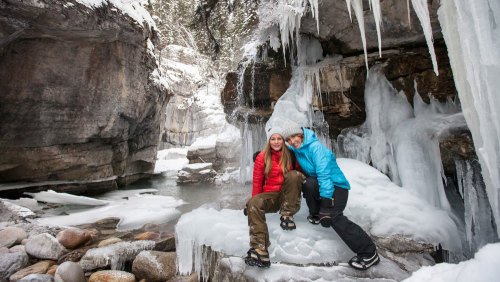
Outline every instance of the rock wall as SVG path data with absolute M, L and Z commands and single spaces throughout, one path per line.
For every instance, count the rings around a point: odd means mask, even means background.
M 86 192 L 93 189 L 111 189 L 153 171 L 167 93 L 151 80 L 150 75 L 157 66 L 153 54 L 148 48 L 148 41 L 157 42 L 157 33 L 145 22 L 139 23 L 110 4 L 91 9 L 74 1 L 63 2 L 54 0 L 34 1 L 23 1 L 13 0 L 0 2 L 0 156 L 0 182 L 31 182 L 52 181 L 65 189 Z

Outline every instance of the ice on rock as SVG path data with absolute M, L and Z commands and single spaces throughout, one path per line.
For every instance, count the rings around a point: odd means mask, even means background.
M 101 206 L 109 204 L 109 202 L 88 197 L 83 196 L 79 196 L 66 193 L 59 193 L 52 190 L 47 190 L 49 191 L 44 191 L 36 193 L 32 193 L 26 192 L 24 193 L 32 197 L 36 200 L 40 202 L 52 203 L 65 204 L 79 205 L 96 206 Z
M 379 71 L 379 67 L 371 68 L 365 89 L 366 111 L 367 115 L 366 122 L 356 131 L 359 135 L 343 133 L 339 144 L 343 155 L 356 158 L 372 164 L 381 171 L 389 175 L 394 182 L 400 184 L 406 189 L 437 207 L 449 210 L 449 204 L 445 194 L 442 178 L 443 174 L 439 148 L 439 139 L 448 136 L 453 130 L 466 128 L 464 117 L 460 112 L 460 107 L 453 101 L 441 103 L 432 98 L 429 105 L 425 104 L 417 92 L 414 97 L 414 109 L 407 101 L 403 93 L 398 93 Z M 355 152 L 354 155 L 345 154 L 349 152 Z
M 382 237 L 389 237 L 395 234 L 400 234 L 415 241 L 441 245 L 450 250 L 460 250 L 461 244 L 456 225 L 447 212 L 432 206 L 425 201 L 393 183 L 384 175 L 377 170 L 359 161 L 348 159 L 338 159 L 338 164 L 351 184 L 351 188 L 348 205 L 345 211 L 346 216 L 357 223 L 371 234 Z M 201 207 L 180 217 L 176 228 L 177 256 L 179 272 L 184 275 L 193 272 L 200 273 L 204 271 L 202 261 L 202 246 L 205 245 L 231 256 L 243 256 L 249 247 L 249 240 L 247 219 L 241 210 L 216 210 L 212 208 Z M 269 231 L 271 245 L 269 250 L 272 262 L 305 265 L 309 264 L 343 262 L 347 261 L 353 254 L 336 234 L 333 230 L 311 225 L 306 219 L 308 212 L 306 203 L 303 199 L 301 209 L 294 217 L 298 228 L 292 232 L 283 231 L 279 226 L 279 214 L 267 214 L 266 219 Z
M 500 87 L 500 29 L 498 24 L 500 20 L 500 2 L 485 0 L 470 1 L 462 0 L 442 0 L 438 14 L 447 47 L 454 78 L 465 118 L 472 134 L 474 144 L 481 166 L 482 173 L 486 186 L 488 197 L 494 214 L 496 225 L 500 227 L 500 118 L 498 112 L 500 105 L 500 96 L 497 91 Z
M 162 223 L 173 219 L 181 213 L 175 208 L 185 203 L 182 201 L 169 196 L 149 195 L 138 195 L 128 196 L 124 198 L 116 194 L 111 194 L 108 206 L 72 213 L 68 215 L 39 218 L 34 220 L 40 224 L 47 225 L 72 226 L 90 223 L 106 218 L 112 217 L 121 218 L 117 226 L 117 231 L 126 231 L 140 228 L 146 223 Z

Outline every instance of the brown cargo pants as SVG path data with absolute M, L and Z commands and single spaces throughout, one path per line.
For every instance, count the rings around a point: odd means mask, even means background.
M 263 193 L 253 196 L 246 204 L 248 216 L 248 222 L 250 238 L 250 247 L 262 250 L 267 250 L 270 244 L 269 238 L 269 234 L 266 222 L 265 213 L 273 213 L 279 211 L 282 216 L 293 216 L 300 208 L 302 184 L 304 177 L 300 172 L 293 170 L 284 175 L 284 179 L 281 191 L 277 192 L 271 192 Z

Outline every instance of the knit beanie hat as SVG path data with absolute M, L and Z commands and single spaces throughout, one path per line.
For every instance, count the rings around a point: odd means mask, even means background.
M 289 122 L 286 127 L 285 126 L 282 132 L 282 136 L 286 139 L 285 140 L 289 137 L 296 134 L 302 134 L 304 133 L 301 127 L 297 124 L 293 122 Z
M 283 132 L 283 128 L 282 128 L 278 126 L 272 126 L 266 130 L 267 141 L 269 141 L 270 137 L 274 134 L 278 134 L 282 136 L 284 139 Z

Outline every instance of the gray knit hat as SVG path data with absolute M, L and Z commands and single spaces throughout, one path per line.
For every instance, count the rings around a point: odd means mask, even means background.
M 283 128 L 278 126 L 272 126 L 266 130 L 267 141 L 269 141 L 270 137 L 274 134 L 279 134 L 284 138 L 285 138 L 283 134 Z
M 289 122 L 286 127 L 285 126 L 282 132 L 282 136 L 286 139 L 285 140 L 289 137 L 296 134 L 303 134 L 303 131 L 301 127 L 297 124 L 293 122 Z

